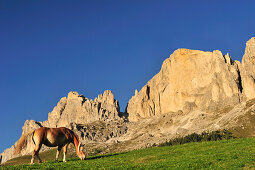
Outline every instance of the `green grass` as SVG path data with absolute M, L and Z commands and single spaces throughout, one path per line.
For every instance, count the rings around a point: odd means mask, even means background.
M 233 139 L 229 140 L 205 142 L 191 143 L 180 145 L 160 147 L 156 147 L 128 152 L 95 156 L 89 156 L 86 160 L 82 161 L 77 158 L 70 158 L 67 163 L 59 162 L 58 164 L 51 161 L 41 164 L 29 165 L 3 166 L 2 169 L 131 169 L 135 168 L 140 169 L 207 169 L 251 169 L 255 168 L 255 138 L 244 138 L 240 139 Z

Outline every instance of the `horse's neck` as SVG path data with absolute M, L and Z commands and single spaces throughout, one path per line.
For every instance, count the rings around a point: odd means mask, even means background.
M 80 142 L 78 136 L 75 134 L 73 134 L 73 142 L 77 151 L 78 151 L 78 147 Z

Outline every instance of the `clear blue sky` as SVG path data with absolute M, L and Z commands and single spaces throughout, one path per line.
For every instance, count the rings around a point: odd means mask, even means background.
M 169 0 L 133 0 L 125 1 L 102 0 L 66 1 L 46 0 L 30 1 L 0 0 L 0 127 L 1 131 L 0 152 L 14 144 L 21 135 L 24 122 L 28 119 L 43 121 L 47 119 L 48 114 L 62 97 L 67 96 L 69 91 L 76 91 L 85 96 L 93 99 L 107 89 L 112 90 L 123 112 L 128 101 L 134 94 L 135 89 L 140 89 L 160 70 L 162 62 L 175 50 L 179 48 L 197 49 L 206 51 L 221 50 L 224 54 L 229 53 L 236 60 L 241 60 L 244 50 L 246 41 L 255 35 L 255 1 L 193 0 L 195 1 Z

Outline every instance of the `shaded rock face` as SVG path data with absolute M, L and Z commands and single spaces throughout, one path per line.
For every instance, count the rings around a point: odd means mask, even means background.
M 113 138 L 119 137 L 126 133 L 127 133 L 128 127 L 127 129 L 127 124 L 122 121 L 104 121 L 106 122 L 98 121 L 94 121 L 96 122 L 89 123 L 85 125 L 79 125 L 75 124 L 73 129 L 76 129 L 78 134 L 83 142 L 84 143 L 96 142 L 103 143 L 108 141 Z
M 171 112 L 181 111 L 187 113 L 195 109 L 198 109 L 204 111 L 213 111 L 229 105 L 234 105 L 247 100 L 251 99 L 255 97 L 255 38 L 252 38 L 247 42 L 242 64 L 238 61 L 233 61 L 229 55 L 222 55 L 221 51 L 205 52 L 196 50 L 182 49 L 176 50 L 169 58 L 164 61 L 160 72 L 151 79 L 138 93 L 137 89 L 134 96 L 130 100 L 126 108 L 130 121 L 136 121 L 140 119 Z

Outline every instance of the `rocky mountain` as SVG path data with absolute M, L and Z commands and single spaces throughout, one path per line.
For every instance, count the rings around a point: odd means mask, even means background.
M 92 122 L 99 120 L 106 120 L 119 119 L 118 115 L 120 111 L 118 100 L 114 99 L 114 96 L 112 92 L 107 90 L 92 101 L 82 95 L 80 95 L 76 92 L 70 92 L 67 97 L 61 98 L 56 107 L 54 107 L 53 111 L 48 114 L 48 120 L 41 122 L 36 122 L 32 120 L 26 121 L 23 128 L 23 134 L 35 129 L 41 126 L 52 127 L 58 127 L 65 126 L 69 125 L 73 123 L 80 124 L 84 124 Z
M 26 134 L 41 126 L 54 127 L 64 126 L 74 130 L 80 137 L 85 146 L 85 153 L 101 153 L 125 151 L 147 147 L 161 143 L 172 138 L 189 134 L 194 132 L 199 133 L 203 131 L 210 131 L 222 129 L 228 129 L 238 136 L 255 136 L 255 130 L 255 38 L 251 38 L 246 44 L 245 53 L 241 62 L 232 60 L 229 54 L 223 55 L 220 51 L 206 52 L 197 50 L 181 49 L 176 50 L 172 55 L 164 61 L 160 72 L 153 77 L 139 92 L 135 89 L 135 94 L 129 101 L 126 108 L 126 113 L 121 113 L 118 102 L 114 97 L 112 92 L 108 90 L 93 100 L 87 98 L 75 92 L 70 92 L 67 97 L 63 97 L 49 114 L 47 120 L 42 122 L 31 120 L 27 120 L 24 125 L 22 134 Z M 5 150 L 2 154 L 3 162 L 17 156 L 13 152 L 17 144 L 17 142 L 10 148 Z M 34 146 L 30 137 L 20 155 L 30 154 Z M 44 146 L 43 150 L 49 149 Z
M 204 111 L 213 111 L 230 105 L 234 105 L 247 100 L 251 99 L 255 97 L 255 64 L 255 38 L 252 38 L 247 42 L 244 56 L 241 64 L 239 61 L 233 61 L 228 54 L 224 55 L 219 51 L 207 52 L 185 49 L 177 49 L 169 58 L 164 61 L 160 72 L 151 79 L 139 92 L 135 90 L 135 96 L 132 97 L 128 103 L 126 111 L 129 115 L 129 121 L 136 121 L 140 119 L 170 112 L 175 112 L 181 110 L 186 113 L 196 109 Z

